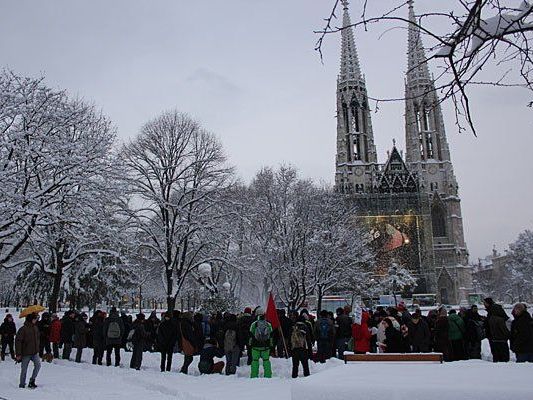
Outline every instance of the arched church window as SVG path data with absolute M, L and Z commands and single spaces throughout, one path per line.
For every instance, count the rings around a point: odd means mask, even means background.
M 426 134 L 426 140 L 427 154 L 427 158 L 432 159 L 430 158 L 434 158 L 433 145 L 433 136 L 431 131 L 428 131 Z
M 426 132 L 427 131 L 430 129 L 430 109 L 426 107 L 424 107 L 423 120 L 423 128 Z
M 446 236 L 446 220 L 445 211 L 440 203 L 433 204 L 431 213 L 432 217 L 433 237 L 442 237 Z
M 415 103 L 414 105 L 415 115 L 417 130 L 419 132 L 421 132 L 421 119 L 420 110 L 418 104 Z
M 352 131 L 355 132 L 360 132 L 359 119 L 359 105 L 356 101 L 352 101 L 351 105 L 352 123 Z
M 361 153 L 360 150 L 360 135 L 355 135 L 355 140 L 353 146 L 353 159 L 356 160 L 360 160 Z

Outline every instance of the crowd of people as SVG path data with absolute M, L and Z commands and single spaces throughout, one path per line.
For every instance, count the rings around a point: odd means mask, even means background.
M 306 310 L 288 312 L 277 310 L 280 328 L 274 329 L 265 317 L 265 311 L 259 307 L 254 310 L 248 307 L 238 314 L 228 312 L 211 315 L 190 312 L 170 311 L 162 313 L 161 320 L 154 310 L 147 319 L 143 313 L 137 314 L 135 319 L 113 307 L 109 312 L 97 311 L 90 317 L 84 312 L 67 311 L 61 319 L 57 315 L 44 312 L 41 317 L 34 313 L 27 316 L 24 325 L 17 331 L 12 315 L 8 314 L 0 327 L 1 343 L 1 360 L 5 360 L 7 349 L 11 358 L 21 363 L 20 388 L 25 387 L 29 361 L 35 363 L 28 387 L 35 388 L 41 360 L 51 362 L 53 358 L 71 359 L 72 349 L 76 349 L 74 361 L 80 364 L 84 350 L 92 348 L 92 364 L 102 365 L 104 361 L 107 366 L 120 366 L 122 351 L 132 351 L 130 368 L 140 370 L 144 352 L 159 352 L 161 373 L 171 371 L 174 353 L 181 352 L 184 356 L 180 372 L 187 374 L 195 356 L 198 356 L 198 369 L 201 374 L 224 373 L 229 376 L 235 374 L 243 356 L 251 367 L 250 377 L 259 377 L 260 362 L 264 368 L 263 377 L 272 377 L 271 357 L 292 358 L 292 378 L 298 377 L 300 365 L 304 376 L 309 376 L 309 361 L 324 363 L 331 357 L 343 358 L 346 351 L 363 354 L 372 352 L 407 353 L 442 352 L 445 361 L 452 361 L 481 358 L 481 340 L 488 338 L 494 362 L 509 362 L 509 347 L 516 355 L 517 362 L 533 362 L 533 321 L 524 303 L 514 305 L 512 322 L 502 307 L 488 297 L 484 301 L 487 316 L 481 316 L 476 305 L 456 310 L 442 307 L 423 315 L 419 308 L 411 314 L 403 302 L 394 307 L 378 307 L 374 310 L 362 310 L 355 321 L 349 307 L 338 308 L 335 314 L 322 309 L 315 318 Z M 226 360 L 215 362 L 215 358 Z

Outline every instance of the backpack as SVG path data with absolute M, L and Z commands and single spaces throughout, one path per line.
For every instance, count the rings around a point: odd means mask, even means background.
M 296 326 L 293 329 L 290 340 L 291 340 L 291 343 L 292 349 L 302 348 L 305 349 L 307 344 L 306 339 L 306 332 L 303 330 Z
M 256 323 L 254 337 L 256 341 L 258 344 L 267 345 L 269 341 L 270 337 L 269 326 L 268 322 L 265 320 L 258 320 Z
M 230 351 L 236 347 L 237 343 L 237 335 L 235 330 L 231 329 L 232 330 L 227 330 L 224 337 L 224 349 L 226 352 Z
M 329 335 L 330 327 L 328 320 L 324 319 L 322 319 L 319 324 L 319 338 L 322 339 L 329 339 Z
M 130 330 L 127 337 L 127 342 L 132 342 L 135 336 L 136 330 L 135 328 L 134 328 Z
M 107 337 L 107 338 L 112 339 L 117 339 L 121 338 L 121 332 L 119 323 L 116 321 L 111 321 L 108 326 Z

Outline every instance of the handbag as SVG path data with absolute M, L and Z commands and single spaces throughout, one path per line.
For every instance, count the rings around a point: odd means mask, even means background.
M 191 342 L 185 338 L 182 331 L 181 324 L 180 325 L 180 332 L 182 340 L 181 347 L 184 355 L 189 356 L 193 356 L 195 352 L 195 349 Z

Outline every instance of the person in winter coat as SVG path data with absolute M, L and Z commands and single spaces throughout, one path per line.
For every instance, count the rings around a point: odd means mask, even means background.
M 290 355 L 290 346 L 288 342 L 291 335 L 293 323 L 291 319 L 286 315 L 286 311 L 283 309 L 278 309 L 277 312 L 280 323 L 281 333 L 283 334 L 283 338 L 280 334 L 279 329 L 274 332 L 275 341 L 276 345 L 276 353 L 279 358 L 283 357 L 288 358 Z
M 39 355 L 43 360 L 45 357 L 45 350 L 46 352 L 46 358 L 50 363 L 52 355 L 52 350 L 50 344 L 50 334 L 51 318 L 49 312 L 44 312 L 41 317 L 37 324 L 40 334 L 40 342 Z
M 16 326 L 14 322 L 11 314 L 7 314 L 4 319 L 3 323 L 0 325 L 1 347 L 1 351 L 0 355 L 3 362 L 5 360 L 6 350 L 9 346 L 10 357 L 15 360 L 14 341 L 16 333 Z
M 53 356 L 55 358 L 59 358 L 59 345 L 61 341 L 61 321 L 58 317 L 56 313 L 53 313 L 51 317 L 50 330 L 49 340 L 52 344 Z
M 70 355 L 72 350 L 73 344 L 73 338 L 75 331 L 75 318 L 76 316 L 75 311 L 71 310 L 66 313 L 62 319 L 61 324 L 61 341 L 63 344 L 63 349 L 62 358 L 70 361 Z
M 142 363 L 142 359 L 146 344 L 146 340 L 148 339 L 149 335 L 145 328 L 145 316 L 142 312 L 136 315 L 136 320 L 133 322 L 132 327 L 133 333 L 131 337 L 131 341 L 133 346 L 133 350 L 132 355 L 130 362 L 130 368 L 140 370 Z
M 161 353 L 161 362 L 160 366 L 161 372 L 171 371 L 173 353 L 175 345 L 177 341 L 177 327 L 171 318 L 171 312 L 166 312 L 163 317 L 162 322 L 159 324 L 157 332 L 157 341 L 159 350 Z
M 443 354 L 443 358 L 446 362 L 451 360 L 451 355 L 449 333 L 449 321 L 447 317 L 447 313 L 445 308 L 441 307 L 438 312 L 437 317 L 435 322 L 434 333 L 434 347 L 435 351 Z
M 204 316 L 200 313 L 195 313 L 193 319 L 193 328 L 196 340 L 196 346 L 194 346 L 198 349 L 203 349 L 204 344 L 206 339 L 204 333 L 204 328 L 203 324 Z
M 39 318 L 37 314 L 34 313 L 27 316 L 24 324 L 18 331 L 16 335 L 15 344 L 16 360 L 21 363 L 21 371 L 20 375 L 19 388 L 25 388 L 26 384 L 27 369 L 31 360 L 34 365 L 33 371 L 29 383 L 28 388 L 37 388 L 35 381 L 38 375 L 40 368 L 39 345 L 40 334 L 36 325 Z
M 510 358 L 509 352 L 508 341 L 510 337 L 510 333 L 507 327 L 506 322 L 509 318 L 503 309 L 502 306 L 495 303 L 492 298 L 484 298 L 484 304 L 487 311 L 487 316 L 485 320 L 485 329 L 487 337 L 488 338 L 493 358 L 493 362 L 508 362 Z
M 331 351 L 335 334 L 335 329 L 332 320 L 328 317 L 328 313 L 325 309 L 320 312 L 320 317 L 316 322 L 314 330 L 314 334 L 317 340 L 317 358 L 320 363 L 325 363 L 326 359 L 331 358 Z
M 351 317 L 347 314 L 343 308 L 339 307 L 336 311 L 335 328 L 335 347 L 338 359 L 344 360 L 344 352 L 346 349 L 347 344 L 349 340 L 352 335 L 352 327 L 353 321 Z
M 363 310 L 361 317 L 361 324 L 354 323 L 352 326 L 352 335 L 354 343 L 354 352 L 357 354 L 365 354 L 371 350 L 370 343 L 372 336 L 371 331 L 368 326 L 369 317 L 369 313 Z
M 109 316 L 104 323 L 104 334 L 106 349 L 106 365 L 109 366 L 111 365 L 111 354 L 114 350 L 115 356 L 115 367 L 120 366 L 120 350 L 124 333 L 125 328 L 123 324 L 123 321 L 120 317 L 115 307 L 110 310 Z
M 197 350 L 195 347 L 195 342 L 193 322 L 193 316 L 191 312 L 186 312 L 181 315 L 178 324 L 178 341 L 184 355 L 184 362 L 180 370 L 180 372 L 184 374 L 188 374 L 188 369 L 193 360 L 193 357 Z
M 430 330 L 428 324 L 422 319 L 420 314 L 416 313 L 412 315 L 410 323 L 408 323 L 408 335 L 411 348 L 411 351 L 415 353 L 425 353 L 430 351 L 431 337 Z
M 385 353 L 401 353 L 403 349 L 402 341 L 402 337 L 399 329 L 396 328 L 391 317 L 383 319 L 382 323 L 385 328 L 385 339 L 382 345 Z
M 470 359 L 481 359 L 481 342 L 485 337 L 484 318 L 478 313 L 478 309 L 476 305 L 472 305 L 470 309 L 465 311 L 465 333 L 464 337 L 466 356 Z
M 511 349 L 516 355 L 516 363 L 527 362 L 533 362 L 533 321 L 530 314 L 527 310 L 526 305 L 522 303 L 518 303 L 513 308 L 512 313 L 514 320 L 512 321 L 511 328 L 510 345 Z
M 87 324 L 88 317 L 87 314 L 83 313 L 77 316 L 75 324 L 75 330 L 73 343 L 73 347 L 77 349 L 76 353 L 75 362 L 77 363 L 81 363 L 81 359 L 83 350 L 87 345 L 88 322 Z
M 221 373 L 224 368 L 224 362 L 220 361 L 215 363 L 214 360 L 214 356 L 219 358 L 224 356 L 224 350 L 219 348 L 218 348 L 216 340 L 212 338 L 206 341 L 203 348 L 200 352 L 200 358 L 198 368 L 201 374 L 210 374 Z
M 156 351 L 160 351 L 159 347 L 157 342 L 158 330 L 161 320 L 157 316 L 156 311 L 152 311 L 149 317 L 145 323 L 145 328 L 149 335 L 147 342 L 147 346 L 150 352 Z
M 463 319 L 457 314 L 455 310 L 450 310 L 448 318 L 449 324 L 449 336 L 451 347 L 451 360 L 455 361 L 464 360 L 465 358 L 464 341 L 463 341 L 465 330 L 465 325 Z
M 273 345 L 272 334 L 272 327 L 270 323 L 265 320 L 265 311 L 259 307 L 254 311 L 257 317 L 257 320 L 253 322 L 250 328 L 250 345 L 252 352 L 251 378 L 257 378 L 259 375 L 259 360 L 261 359 L 263 363 L 264 375 L 265 378 L 272 378 L 272 371 L 270 359 L 270 350 Z
M 251 348 L 249 347 L 250 333 L 250 327 L 253 322 L 253 318 L 251 314 L 252 311 L 250 307 L 245 307 L 243 314 L 240 315 L 237 321 L 238 329 L 238 337 L 239 345 L 241 353 L 244 353 L 245 349 L 247 353 L 247 365 L 251 365 L 252 359 Z
M 226 358 L 226 375 L 232 375 L 236 373 L 237 367 L 239 363 L 239 357 L 240 349 L 238 341 L 238 335 L 237 320 L 236 315 L 232 314 L 228 314 L 227 320 L 225 328 L 224 345 L 224 351 Z
M 93 345 L 93 351 L 92 364 L 102 365 L 103 357 L 105 348 L 104 325 L 104 320 L 103 313 L 98 309 L 94 314 L 92 318 L 91 326 Z
M 122 311 L 120 317 L 122 321 L 124 328 L 121 344 L 122 349 L 124 349 L 127 353 L 129 350 L 126 345 L 127 344 L 129 332 L 131 331 L 133 322 L 131 316 L 127 315 L 125 311 Z
M 309 367 L 309 356 L 307 348 L 307 338 L 308 332 L 305 323 L 300 321 L 295 324 L 292 331 L 290 338 L 291 349 L 292 367 L 292 378 L 297 378 L 298 376 L 299 365 L 301 362 L 302 365 L 304 376 L 310 376 Z

